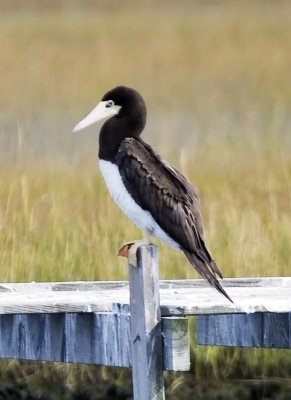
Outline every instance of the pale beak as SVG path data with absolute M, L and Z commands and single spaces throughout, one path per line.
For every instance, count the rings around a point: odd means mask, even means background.
M 83 129 L 93 124 L 111 117 L 117 115 L 120 109 L 120 106 L 113 105 L 113 106 L 107 108 L 106 106 L 107 102 L 106 101 L 102 101 L 97 104 L 97 105 L 93 110 L 74 127 L 73 132 L 75 132 Z

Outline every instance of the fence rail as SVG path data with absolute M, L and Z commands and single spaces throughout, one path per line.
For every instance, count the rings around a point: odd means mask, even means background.
M 0 357 L 33 360 L 40 360 L 99 364 L 132 368 L 134 395 L 134 400 L 164 400 L 163 370 L 185 371 L 190 369 L 188 322 L 188 316 L 196 315 L 197 344 L 206 345 L 245 346 L 291 348 L 291 277 L 226 279 L 222 282 L 235 304 L 231 303 L 201 280 L 159 281 L 156 246 L 140 246 L 138 257 L 138 267 L 129 266 L 129 282 L 66 282 L 44 283 L 0 283 Z

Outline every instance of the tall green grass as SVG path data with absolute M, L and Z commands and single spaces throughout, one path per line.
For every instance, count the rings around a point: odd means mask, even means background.
M 41 160 L 32 165 L 10 164 L 1 168 L 0 198 L 1 224 L 0 236 L 1 244 L 0 255 L 2 280 L 9 281 L 95 279 L 127 279 L 126 261 L 115 256 L 118 246 L 124 241 L 140 237 L 139 233 L 112 202 L 101 179 L 94 161 L 89 158 L 88 166 L 59 164 L 53 166 L 41 164 Z M 267 144 L 267 149 L 254 149 L 249 143 L 238 148 L 225 139 L 220 143 L 205 146 L 194 160 L 183 161 L 188 177 L 200 187 L 207 242 L 225 276 L 268 276 L 290 274 L 290 254 L 291 232 L 290 207 L 290 155 L 273 144 Z M 195 277 L 194 272 L 181 254 L 159 243 L 161 278 Z
M 65 2 L 28 6 L 24 2 L 3 3 L 0 22 L 0 281 L 127 279 L 127 262 L 116 257 L 115 252 L 122 242 L 140 237 L 140 233 L 126 219 L 112 202 L 104 186 L 96 165 L 98 127 L 78 136 L 70 133 L 72 126 L 97 102 L 104 92 L 118 84 L 126 84 L 142 91 L 148 106 L 148 123 L 144 136 L 166 159 L 184 172 L 200 190 L 207 245 L 225 276 L 267 276 L 290 275 L 291 244 L 291 135 L 290 26 L 291 6 L 289 2 L 242 1 L 161 3 L 134 4 L 129 2 L 106 6 L 97 2 L 74 2 L 74 7 L 68 7 Z M 192 366 L 196 379 L 203 378 L 207 369 L 209 377 L 220 379 L 259 376 L 289 376 L 291 366 L 286 352 L 251 350 L 196 348 Z M 197 276 L 181 255 L 159 243 L 160 269 L 161 278 L 192 278 Z M 169 393 L 174 399 L 181 383 L 189 382 L 191 378 L 175 376 L 174 383 L 168 381 Z M 77 371 L 71 370 L 71 378 Z

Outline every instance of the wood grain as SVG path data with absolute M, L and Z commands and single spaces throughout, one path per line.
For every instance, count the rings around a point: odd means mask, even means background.
M 22 314 L 0 315 L 0 358 L 11 358 L 31 360 L 92 364 L 123 367 L 131 367 L 131 351 L 130 316 L 125 314 L 101 313 L 56 313 L 52 314 Z M 185 324 L 179 326 L 175 330 L 176 340 L 173 340 L 173 335 L 167 326 L 162 333 L 163 340 L 163 354 L 162 361 L 164 370 L 189 370 L 188 356 L 190 350 L 185 345 L 186 338 Z M 171 323 L 176 324 L 173 318 Z
M 132 372 L 134 399 L 141 400 L 164 400 L 163 358 L 161 320 L 159 289 L 159 274 L 157 260 L 157 251 L 156 246 L 143 246 L 139 248 L 137 253 L 138 259 L 138 263 L 137 267 L 129 266 L 130 294 L 131 335 Z
M 164 363 L 170 370 L 177 371 L 186 371 L 190 370 L 190 354 L 188 324 L 188 318 L 168 318 L 166 317 L 162 319 L 162 330 L 164 346 L 163 345 L 164 353 Z
M 274 348 L 291 349 L 291 313 L 255 313 L 253 314 L 214 315 L 199 316 L 196 323 L 197 335 L 197 344 L 204 345 L 250 347 L 269 348 Z
M 160 281 L 160 299 L 162 316 L 182 316 L 193 315 L 267 312 L 282 313 L 291 312 L 291 278 L 287 277 L 277 278 L 253 278 L 225 279 L 221 282 L 235 302 L 232 304 L 210 288 L 204 280 L 188 280 Z M 129 305 L 129 284 L 127 280 L 123 282 L 74 282 L 30 283 L 0 283 L 0 314 L 47 313 L 80 312 L 112 312 L 114 304 Z

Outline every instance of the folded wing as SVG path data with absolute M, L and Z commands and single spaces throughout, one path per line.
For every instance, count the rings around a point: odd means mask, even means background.
M 185 177 L 181 173 L 159 157 L 148 144 L 144 143 L 141 138 L 126 138 L 122 143 L 117 154 L 115 162 L 117 163 L 123 181 L 127 189 L 131 194 L 137 204 L 149 211 L 159 225 L 179 246 L 195 269 L 213 286 L 220 292 L 229 298 L 217 280 L 216 276 L 223 277 L 216 264 L 212 259 L 205 245 L 203 235 L 203 228 L 200 207 L 200 203 L 197 191 Z

